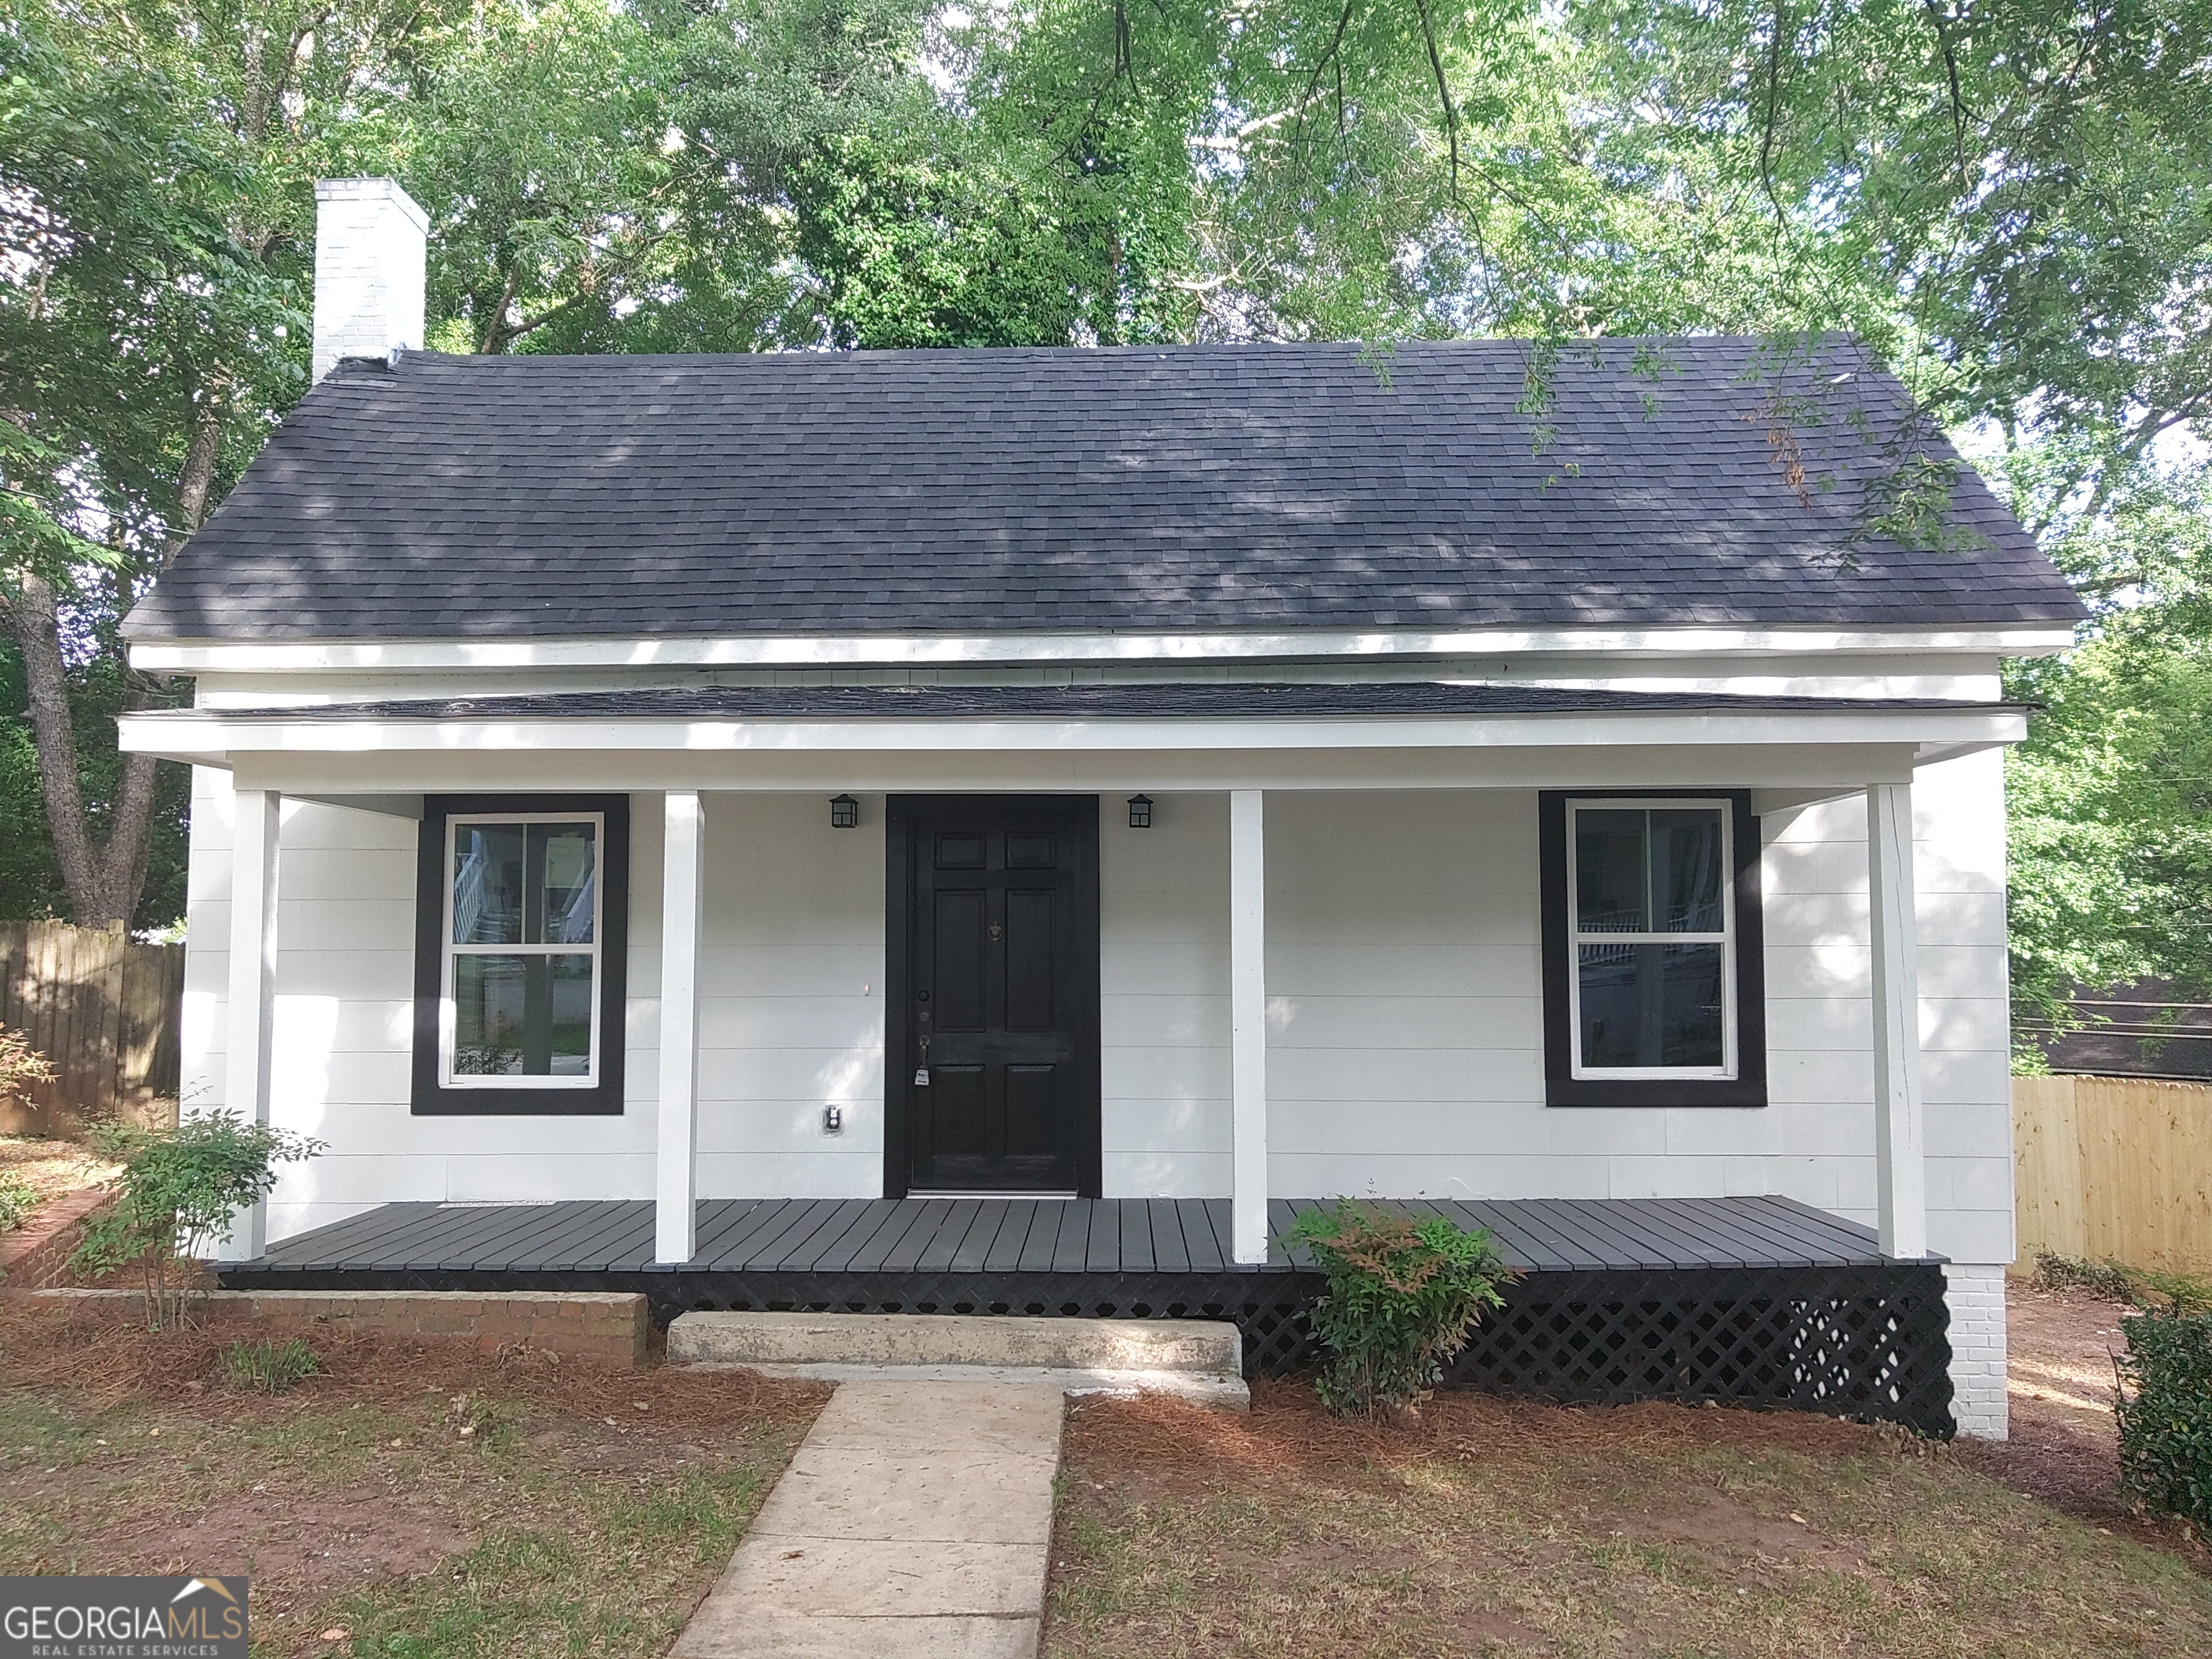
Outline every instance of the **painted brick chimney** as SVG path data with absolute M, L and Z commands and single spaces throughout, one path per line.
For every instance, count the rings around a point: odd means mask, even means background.
M 387 357 L 394 349 L 422 348 L 428 216 L 393 179 L 351 178 L 319 180 L 315 186 L 318 207 L 313 302 L 312 380 L 319 383 L 343 356 Z

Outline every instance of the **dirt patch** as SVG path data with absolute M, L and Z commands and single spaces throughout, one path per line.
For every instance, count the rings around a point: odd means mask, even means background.
M 2123 1323 L 2136 1310 L 2080 1291 L 2045 1291 L 2016 1281 L 2008 1290 L 2008 1393 L 2014 1412 L 2037 1407 L 2062 1414 L 2086 1433 L 2108 1437 L 2113 1437 L 2112 1400 L 2116 1377 L 2114 1358 L 2126 1346 Z
M 1791 1565 L 1815 1565 L 1841 1571 L 1859 1572 L 1867 1569 L 1864 1557 L 1824 1537 L 1801 1515 L 1765 1513 L 1721 1496 L 1674 1504 L 1663 1503 L 1644 1512 L 1622 1530 L 1626 1536 L 1694 1547 L 1702 1553 L 1744 1563 L 1771 1562 Z
M 103 1160 L 79 1142 L 58 1138 L 0 1135 L 0 1184 L 11 1181 L 28 1186 L 40 1201 L 100 1184 L 117 1174 L 120 1167 Z
M 237 1563 L 257 1581 L 281 1580 L 296 1592 L 309 1592 L 377 1576 L 412 1577 L 433 1572 L 443 1561 L 475 1546 L 478 1535 L 431 1504 L 395 1499 L 386 1486 L 361 1486 L 318 1498 L 272 1504 L 264 1495 L 248 1494 L 222 1499 L 193 1516 L 116 1535 L 107 1546 L 117 1562 L 112 1571 L 170 1575 L 190 1572 L 210 1562 Z

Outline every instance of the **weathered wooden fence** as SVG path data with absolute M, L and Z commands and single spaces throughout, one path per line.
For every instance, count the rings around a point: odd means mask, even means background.
M 2054 1076 L 2013 1079 L 2019 1261 L 2031 1265 L 2039 1250 L 2172 1273 L 2212 1273 L 2212 1085 L 2109 1077 Z
M 0 1096 L 0 1132 L 66 1132 L 88 1118 L 120 1114 L 140 1118 L 173 1114 L 179 1085 L 183 945 L 133 943 L 121 927 L 97 931 L 54 921 L 0 921 L 0 1026 L 19 1032 L 58 1070 L 54 1082 L 29 1085 L 23 1101 Z

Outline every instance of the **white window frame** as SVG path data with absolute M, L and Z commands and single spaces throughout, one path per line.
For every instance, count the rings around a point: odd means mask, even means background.
M 445 826 L 441 876 L 443 915 L 441 936 L 439 1036 L 441 1087 L 464 1090 L 591 1090 L 599 1085 L 604 975 L 605 815 L 599 811 L 577 811 L 449 813 Z M 459 945 L 454 939 L 455 856 L 459 829 L 471 825 L 583 824 L 593 825 L 592 912 L 591 945 Z M 457 1073 L 453 1066 L 458 1020 L 455 963 L 461 956 L 546 956 L 587 954 L 592 957 L 592 995 L 586 1072 L 581 1075 Z
M 1723 798 L 1646 796 L 1625 798 L 1573 797 L 1565 801 L 1565 914 L 1571 1077 L 1577 1080 L 1736 1079 L 1740 1069 L 1736 960 L 1737 933 L 1734 802 Z M 1722 830 L 1723 930 L 1719 933 L 1608 932 L 1586 934 L 1580 929 L 1577 816 L 1581 811 L 1677 811 L 1703 808 L 1718 812 Z M 1588 1066 L 1582 1057 L 1581 950 L 1586 945 L 1719 944 L 1723 946 L 1722 980 L 1724 1063 L 1719 1066 Z

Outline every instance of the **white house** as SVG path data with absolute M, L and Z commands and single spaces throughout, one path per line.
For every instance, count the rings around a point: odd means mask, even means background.
M 2067 585 L 1970 471 L 1953 491 L 1966 552 L 1917 552 L 1866 533 L 1868 489 L 1913 441 L 1896 383 L 1844 349 L 1784 369 L 1743 340 L 1610 343 L 1559 361 L 1540 433 L 1515 343 L 1408 343 L 1378 366 L 1340 344 L 678 357 L 449 357 L 421 352 L 423 216 L 389 180 L 323 186 L 313 389 L 126 623 L 136 665 L 193 678 L 195 708 L 125 718 L 124 744 L 194 764 L 185 1092 L 325 1140 L 232 1240 L 234 1282 L 312 1267 L 321 1282 L 527 1282 L 530 1272 L 653 1273 L 666 1306 L 716 1296 L 709 1267 L 805 1273 L 1183 1271 L 1217 1218 L 1222 1271 L 1261 1271 L 1283 1201 L 1352 1194 L 1465 1205 L 1545 1271 L 1856 1271 L 1859 1285 L 1931 1284 L 1958 1426 L 2003 1433 L 2002 1271 L 2013 1255 L 2002 751 L 2026 726 L 1999 692 L 2000 660 L 2066 647 L 2080 610 Z M 1843 1252 L 1793 1255 L 1800 1223 Z

